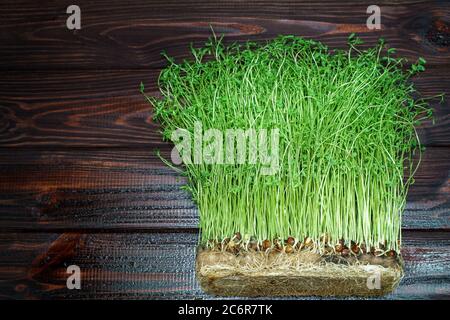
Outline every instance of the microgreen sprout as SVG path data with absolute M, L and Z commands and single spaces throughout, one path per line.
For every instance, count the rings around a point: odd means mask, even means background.
M 349 39 L 349 50 L 330 50 L 322 43 L 293 36 L 282 36 L 263 44 L 249 42 L 242 45 L 234 44 L 227 47 L 215 36 L 201 48 L 191 48 L 193 59 L 179 63 L 168 57 L 168 66 L 160 73 L 159 84 L 163 99 L 147 97 L 154 107 L 154 116 L 163 126 L 165 139 L 177 128 L 192 130 L 195 121 L 200 121 L 205 128 L 215 128 L 224 131 L 231 128 L 278 128 L 280 132 L 279 152 L 280 156 L 280 170 L 273 176 L 260 174 L 260 166 L 247 164 L 234 165 L 188 164 L 183 169 L 189 180 L 188 188 L 198 206 L 200 214 L 201 243 L 205 245 L 219 243 L 239 232 L 247 244 L 253 238 L 260 247 L 264 240 L 289 239 L 294 243 L 309 239 L 319 248 L 323 248 L 325 235 L 328 243 L 336 244 L 343 240 L 350 247 L 350 241 L 365 247 L 399 251 L 401 234 L 401 216 L 414 170 L 412 156 L 420 145 L 414 126 L 431 114 L 425 99 L 414 99 L 415 88 L 409 80 L 411 75 L 424 70 L 425 60 L 421 58 L 405 72 L 405 59 L 393 57 L 394 49 L 386 49 L 383 41 L 373 48 L 362 50 L 357 47 L 362 41 L 353 35 Z

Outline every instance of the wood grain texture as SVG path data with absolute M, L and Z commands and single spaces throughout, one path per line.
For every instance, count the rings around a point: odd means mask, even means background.
M 52 234 L 41 233 L 37 234 L 0 234 L 0 295 L 3 299 L 8 298 L 44 299 L 57 298 L 61 299 L 80 298 L 159 298 L 188 297 L 201 294 L 196 283 L 194 274 L 196 234 L 189 233 L 123 234 L 86 234 L 74 233 Z M 66 270 L 69 265 L 77 265 L 81 268 L 82 290 L 67 290 L 66 283 L 67 275 Z
M 155 156 L 155 148 L 143 151 L 135 150 L 71 150 L 63 151 L 23 150 L 11 152 L 7 149 L 0 149 L 0 225 L 2 229 L 38 230 L 89 229 L 107 228 L 116 229 L 197 228 L 198 222 L 198 213 L 189 193 L 180 188 L 186 183 L 185 178 L 163 164 L 159 157 Z M 409 191 L 407 208 L 404 214 L 403 227 L 409 229 L 422 229 L 431 228 L 446 229 L 450 227 L 450 202 L 448 197 L 450 184 L 450 148 L 428 148 L 424 153 L 420 167 L 416 175 L 416 181 Z M 169 149 L 161 149 L 162 156 L 170 160 Z
M 139 83 L 151 78 L 151 83 L 155 83 L 158 74 L 146 71 L 139 72 L 131 71 L 73 71 L 69 72 L 6 72 L 1 80 L 0 107 L 0 146 L 6 146 L 42 148 L 55 147 L 148 147 L 163 143 L 158 127 L 151 119 L 151 107 L 139 92 Z
M 194 298 L 212 298 L 202 292 L 196 280 L 195 271 L 195 254 L 198 234 L 193 233 L 172 233 L 96 234 L 66 233 L 60 234 L 34 233 L 20 234 L 8 233 L 0 235 L 0 293 L 2 298 L 25 299 L 85 299 L 90 298 L 117 299 Z M 397 290 L 386 298 L 404 299 L 450 297 L 450 238 L 447 232 L 404 232 L 404 241 L 405 277 Z M 78 265 L 81 270 L 81 290 L 70 290 L 66 289 L 67 269 L 68 265 Z
M 0 184 L 0 228 L 39 229 L 72 229 L 76 228 L 91 229 L 107 228 L 116 229 L 131 228 L 135 229 L 196 227 L 198 222 L 197 209 L 188 193 L 180 188 L 187 180 L 165 165 L 156 154 L 155 147 L 145 151 L 115 150 L 95 151 L 91 150 L 87 151 L 74 150 L 70 151 L 39 151 L 29 150 L 11 153 L 0 149 L 0 173 L 2 177 Z M 169 149 L 161 149 L 162 156 L 170 159 Z
M 152 120 L 152 109 L 139 92 L 139 85 L 141 81 L 145 84 L 147 94 L 158 95 L 157 79 L 159 70 L 119 70 L 117 71 L 38 71 L 31 73 L 23 71 L 4 72 L 0 80 L 0 147 L 31 147 L 35 148 L 96 147 L 148 148 L 163 144 L 159 125 Z M 450 146 L 450 98 L 447 98 L 442 104 L 436 99 L 431 103 L 435 110 L 434 123 L 430 120 L 423 123 L 418 129 L 422 143 L 429 146 Z M 443 93 L 450 97 L 450 76 L 449 65 L 429 67 L 425 72 L 413 78 L 414 83 L 421 94 L 427 98 Z
M 173 57 L 182 58 L 187 57 L 189 44 L 200 45 L 211 35 L 210 24 L 217 34 L 225 34 L 225 42 L 269 39 L 281 34 L 294 34 L 318 39 L 332 47 L 343 47 L 349 34 L 353 32 L 357 33 L 370 45 L 375 44 L 379 37 L 384 37 L 391 46 L 398 48 L 398 53 L 415 61 L 420 55 L 432 63 L 448 63 L 450 56 L 448 44 L 448 33 L 442 32 L 443 40 L 435 37 L 440 24 L 448 24 L 450 5 L 445 1 L 387 1 L 377 1 L 382 13 L 381 30 L 369 30 L 366 26 L 367 8 L 373 2 L 355 0 L 343 2 L 329 1 L 226 1 L 173 1 L 128 1 L 125 5 L 119 1 L 78 1 L 82 14 L 82 29 L 70 32 L 66 27 L 66 9 L 71 1 L 2 1 L 0 9 L 1 16 L 0 51 L 2 55 L 0 69 L 9 70 L 88 68 L 92 69 L 155 68 L 161 67 L 165 63 L 160 54 L 163 50 Z
M 127 298 L 211 298 L 203 293 L 196 282 L 194 268 L 197 238 L 198 212 L 188 193 L 181 188 L 186 181 L 162 163 L 154 151 L 159 148 L 167 158 L 170 145 L 162 141 L 158 125 L 152 121 L 152 110 L 137 90 L 142 80 L 148 93 L 157 94 L 157 75 L 166 62 L 161 56 L 162 50 L 179 60 L 189 57 L 189 45 L 201 46 L 211 34 L 211 25 L 217 34 L 224 34 L 224 42 L 263 41 L 284 34 L 293 34 L 319 40 L 331 47 L 344 48 L 349 34 L 355 32 L 366 42 L 364 46 L 373 46 L 381 36 L 402 56 L 414 61 L 421 55 L 428 61 L 427 70 L 412 80 L 425 97 L 445 93 L 448 99 L 442 104 L 435 103 L 435 124 L 427 120 L 418 130 L 422 141 L 428 148 L 409 194 L 403 222 L 404 250 L 406 277 L 391 299 L 450 298 L 450 218 L 450 104 L 450 3 L 443 1 L 401 0 L 376 2 L 381 7 L 382 29 L 370 31 L 366 28 L 367 8 L 373 2 L 357 0 L 343 1 L 183 0 L 77 1 L 82 13 L 82 30 L 68 31 L 65 25 L 69 0 L 55 1 L 4 0 L 0 5 L 0 255 L 0 299 Z M 82 270 L 82 290 L 66 290 L 67 265 L 78 264 Z

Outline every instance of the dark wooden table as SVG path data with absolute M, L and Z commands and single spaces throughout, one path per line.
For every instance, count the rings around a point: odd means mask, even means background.
M 240 1 L 75 1 L 81 7 L 81 30 L 71 31 L 66 28 L 66 9 L 73 1 L 39 1 L 1 0 L 0 14 L 0 297 L 10 299 L 85 298 L 207 298 L 196 282 L 194 270 L 195 247 L 198 234 L 198 212 L 188 194 L 179 188 L 185 181 L 158 159 L 154 151 L 159 149 L 167 154 L 171 147 L 163 142 L 157 126 L 152 120 L 152 111 L 138 91 L 141 80 L 151 94 L 157 91 L 156 79 L 164 61 L 160 54 L 162 50 L 180 59 L 188 56 L 189 43 L 202 44 L 210 34 L 210 23 L 216 33 L 225 33 L 225 41 L 266 40 L 280 34 L 294 34 L 314 38 L 332 47 L 344 47 L 349 33 L 355 32 L 372 46 L 381 35 L 401 55 L 415 61 L 420 55 L 427 60 L 427 71 L 413 79 L 417 87 L 424 95 L 450 94 L 450 5 L 449 1 L 391 0 L 376 1 L 381 8 L 381 30 L 366 29 L 367 8 L 373 1 Z M 450 174 L 450 107 L 449 98 L 442 104 L 435 103 L 435 123 L 428 121 L 419 128 L 420 137 L 427 147 L 414 186 L 410 188 L 403 226 L 406 275 L 399 288 L 387 298 L 450 298 Z M 81 268 L 82 290 L 66 289 L 67 267 L 73 263 Z

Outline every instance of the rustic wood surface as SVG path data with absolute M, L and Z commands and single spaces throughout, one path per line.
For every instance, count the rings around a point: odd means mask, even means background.
M 157 77 L 165 62 L 160 53 L 164 51 L 178 59 L 189 57 L 189 44 L 200 45 L 211 35 L 210 24 L 217 33 L 224 33 L 226 42 L 269 39 L 281 34 L 294 34 L 322 41 L 331 47 L 344 47 L 349 33 L 356 32 L 370 47 L 381 37 L 402 56 L 414 61 L 421 55 L 428 61 L 427 70 L 412 80 L 424 97 L 444 93 L 448 97 L 442 104 L 434 100 L 435 122 L 427 121 L 417 129 L 422 141 L 427 147 L 414 184 L 409 191 L 403 224 L 404 250 L 406 276 L 396 291 L 386 299 L 450 299 L 450 2 L 421 0 L 377 1 L 381 9 L 382 30 L 366 29 L 367 6 L 373 3 L 358 0 L 346 1 L 135 1 L 76 1 L 81 9 L 82 30 L 70 31 L 66 28 L 66 8 L 72 1 L 20 1 L 4 0 L 0 5 L 0 258 L 0 299 L 99 298 L 212 298 L 201 292 L 194 275 L 195 251 L 198 234 L 198 212 L 188 193 L 181 188 L 185 180 L 161 162 L 156 155 L 157 149 L 166 157 L 172 146 L 162 140 L 158 125 L 152 121 L 152 111 L 137 89 L 143 81 L 149 94 L 158 94 Z M 79 265 L 82 271 L 82 290 L 68 290 L 65 286 L 67 265 Z
M 76 298 L 202 298 L 210 298 L 202 292 L 195 278 L 195 250 L 198 236 L 195 232 L 161 233 L 98 233 L 90 234 L 74 232 L 64 233 L 0 233 L 0 270 L 3 279 L 0 283 L 0 297 L 9 298 Z M 405 299 L 416 298 L 450 298 L 450 249 L 450 241 L 447 232 L 422 232 L 404 231 L 405 248 L 403 252 L 406 265 L 404 278 L 400 287 L 387 298 Z M 82 271 L 82 290 L 67 290 L 66 285 L 67 274 L 66 267 L 73 264 L 78 265 Z
M 179 58 L 187 57 L 190 42 L 200 46 L 211 34 L 210 25 L 219 33 L 225 34 L 227 42 L 270 39 L 279 34 L 293 34 L 312 37 L 334 47 L 344 47 L 349 33 L 354 32 L 362 35 L 369 45 L 374 45 L 381 35 L 404 56 L 415 59 L 419 54 L 432 63 L 447 64 L 450 54 L 443 40 L 432 36 L 449 17 L 450 7 L 447 1 L 388 0 L 378 1 L 382 14 L 382 30 L 370 30 L 365 26 L 368 15 L 366 11 L 371 2 L 358 0 L 344 1 L 289 1 L 255 0 L 249 1 L 233 0 L 229 1 L 215 0 L 210 1 L 142 0 L 122 2 L 102 0 L 93 2 L 86 0 L 76 1 L 82 10 L 82 29 L 74 32 L 65 31 L 66 9 L 72 2 L 68 0 L 58 1 L 31 1 L 3 0 L 2 5 L 2 41 L 0 45 L 2 52 L 1 69 L 31 69 L 112 69 L 162 67 L 165 61 L 160 54 L 163 50 L 172 56 Z

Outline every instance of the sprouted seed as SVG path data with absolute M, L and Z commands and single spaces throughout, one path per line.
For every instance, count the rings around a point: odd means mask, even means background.
M 234 44 L 227 47 L 216 37 L 211 38 L 204 47 L 192 50 L 193 59 L 179 63 L 168 57 L 169 65 L 160 73 L 159 84 L 163 99 L 147 97 L 154 108 L 154 116 L 162 125 L 164 137 L 168 139 L 175 129 L 184 128 L 192 132 L 195 121 L 200 121 L 204 128 L 221 129 L 279 128 L 279 170 L 273 175 L 262 175 L 258 164 L 185 164 L 183 169 L 189 181 L 188 188 L 199 208 L 202 245 L 213 247 L 218 244 L 245 243 L 247 247 L 267 249 L 276 245 L 295 247 L 312 247 L 322 250 L 327 246 L 345 254 L 368 250 L 399 251 L 401 242 L 401 219 L 407 192 L 415 170 L 412 159 L 414 152 L 420 152 L 420 143 L 414 127 L 432 114 L 426 99 L 414 99 L 415 89 L 409 78 L 416 73 L 424 70 L 424 58 L 406 70 L 405 59 L 393 57 L 394 49 L 387 50 L 382 40 L 373 48 L 362 50 L 356 45 L 362 42 L 352 34 L 348 50 L 330 50 L 322 43 L 293 36 L 282 36 L 263 44 L 249 42 L 243 45 Z

